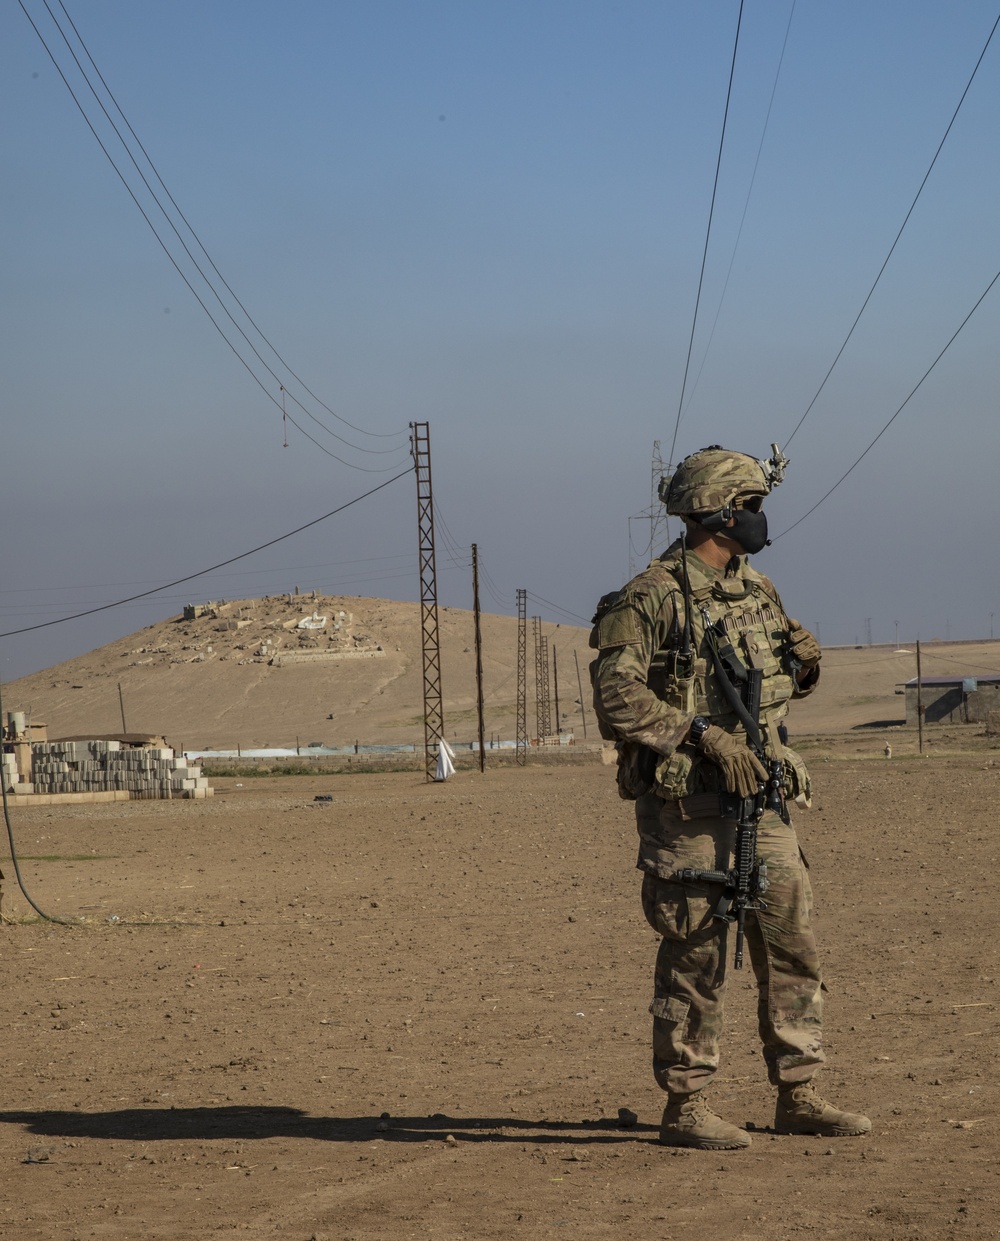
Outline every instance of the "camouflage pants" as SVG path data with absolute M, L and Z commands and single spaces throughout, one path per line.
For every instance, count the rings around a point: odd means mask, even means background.
M 712 918 L 719 896 L 719 887 L 677 882 L 659 876 L 687 866 L 705 871 L 729 868 L 736 823 L 715 818 L 682 822 L 671 813 L 671 804 L 655 796 L 643 796 L 635 803 L 643 841 L 657 840 L 655 857 L 641 858 L 639 863 L 660 873 L 645 873 L 642 891 L 643 910 L 650 925 L 662 936 L 656 962 L 653 1004 L 653 1073 L 662 1089 L 688 1094 L 707 1086 L 718 1068 L 726 976 L 728 926 Z M 758 829 L 758 855 L 767 862 L 767 909 L 746 914 L 746 945 L 758 987 L 758 1026 L 769 1079 L 773 1085 L 809 1080 L 824 1060 L 821 1044 L 821 982 L 816 946 L 810 923 L 812 893 L 793 828 L 768 811 Z

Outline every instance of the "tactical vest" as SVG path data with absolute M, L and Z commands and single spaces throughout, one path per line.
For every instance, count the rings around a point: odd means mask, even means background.
M 739 723 L 722 690 L 705 643 L 706 614 L 709 623 L 732 644 L 736 654 L 746 667 L 760 669 L 762 675 L 761 698 L 761 722 L 771 734 L 794 692 L 796 684 L 786 666 L 785 652 L 788 636 L 788 623 L 779 598 L 770 584 L 753 575 L 705 581 L 689 561 L 692 657 L 686 667 L 682 649 L 687 607 L 682 588 L 683 572 L 679 557 L 675 560 L 657 562 L 654 572 L 661 570 L 669 578 L 674 617 L 670 627 L 669 644 L 654 655 L 649 668 L 648 684 L 658 696 L 677 710 L 703 715 L 733 732 Z
M 681 713 L 704 715 L 730 732 L 742 733 L 742 727 L 721 687 L 705 639 L 706 620 L 720 634 L 720 645 L 730 642 L 738 659 L 748 668 L 758 668 L 762 672 L 760 724 L 767 753 L 787 763 L 789 794 L 807 804 L 811 785 L 802 759 L 779 741 L 776 727 L 797 687 L 787 664 L 788 620 L 774 586 L 742 564 L 739 576 L 713 578 L 701 572 L 696 558 L 688 555 L 688 577 L 690 588 L 690 654 L 683 653 L 687 608 L 683 589 L 684 571 L 679 552 L 654 561 L 641 576 L 667 593 L 671 610 L 665 642 L 650 660 L 646 684 L 659 698 Z M 668 758 L 632 752 L 646 749 L 616 737 L 613 730 L 602 724 L 602 735 L 619 743 L 619 786 L 623 796 L 632 798 L 651 783 L 663 797 L 680 798 L 714 785 L 715 771 L 701 762 L 693 748 L 684 744 Z M 602 598 L 595 618 L 594 645 L 600 620 L 622 596 L 622 591 Z

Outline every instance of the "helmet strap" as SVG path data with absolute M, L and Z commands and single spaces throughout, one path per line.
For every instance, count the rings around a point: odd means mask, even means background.
M 728 504 L 716 512 L 700 517 L 694 518 L 707 532 L 714 534 L 724 530 L 733 515 L 733 506 Z

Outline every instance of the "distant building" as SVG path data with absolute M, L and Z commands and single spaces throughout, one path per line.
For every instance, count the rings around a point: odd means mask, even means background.
M 985 723 L 990 714 L 1000 711 L 1000 675 L 991 673 L 977 676 L 925 677 L 921 678 L 921 698 L 925 723 Z M 917 679 L 913 678 L 904 684 L 906 715 L 906 724 L 917 724 Z

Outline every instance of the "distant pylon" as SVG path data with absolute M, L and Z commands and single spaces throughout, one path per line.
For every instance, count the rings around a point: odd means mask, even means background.
M 541 630 L 541 617 L 532 617 L 534 641 L 536 681 L 536 726 L 539 746 L 551 733 L 550 708 L 550 693 L 548 669 L 548 642 Z
M 539 641 L 542 676 L 543 696 L 541 700 L 541 716 L 539 724 L 539 738 L 549 738 L 552 734 L 551 707 L 551 691 L 549 673 L 550 668 L 548 638 L 543 633 Z
M 526 765 L 528 742 L 526 714 L 526 601 L 527 593 L 526 589 L 517 588 L 518 629 L 517 634 L 517 704 L 515 761 L 519 765 Z
M 420 575 L 425 749 L 425 773 L 428 780 L 434 779 L 440 745 L 444 735 L 442 700 L 439 632 L 429 430 L 429 423 L 411 423 L 411 452 L 413 456 L 417 481 L 418 529 Z
M 661 543 L 666 541 L 668 534 L 668 521 L 666 511 L 659 497 L 660 481 L 671 471 L 662 460 L 660 440 L 654 440 L 651 473 L 650 504 L 642 513 L 629 518 L 629 576 L 633 577 L 651 561 Z M 632 521 L 649 525 L 648 540 L 644 549 L 636 548 L 632 536 Z

